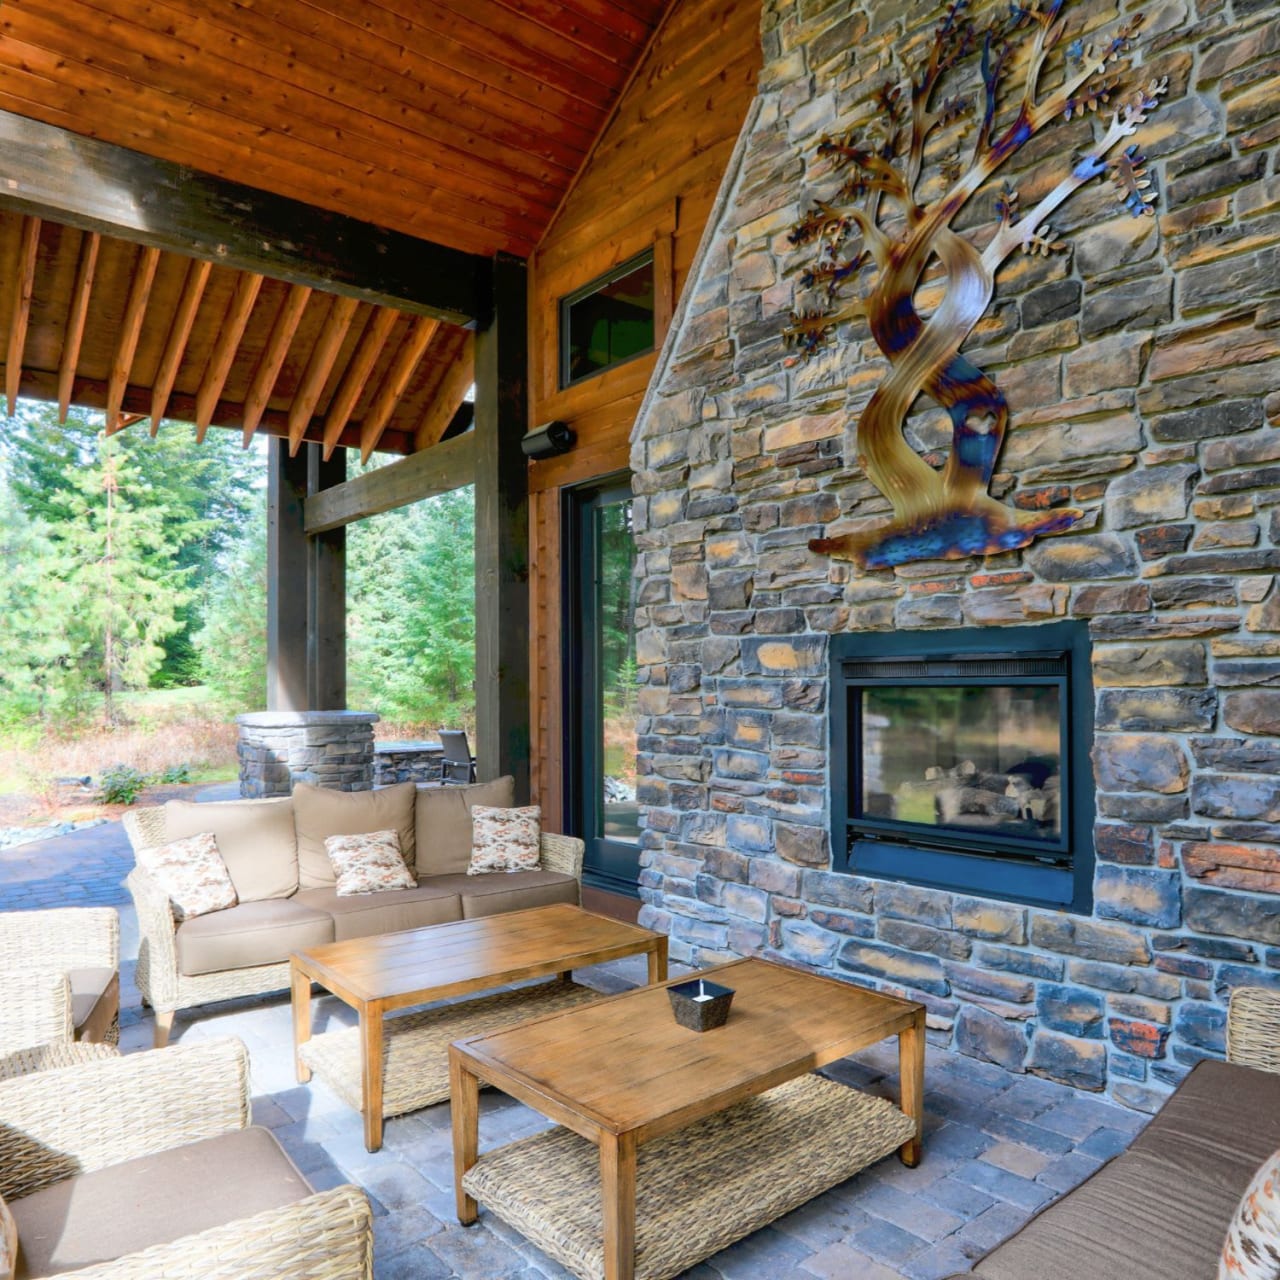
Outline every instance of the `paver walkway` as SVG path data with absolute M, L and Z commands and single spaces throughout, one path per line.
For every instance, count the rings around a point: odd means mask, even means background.
M 1062 1191 L 1071 1188 L 1133 1139 L 1146 1117 L 1035 1077 L 1010 1075 L 1000 1068 L 930 1046 L 927 1059 L 925 1155 L 914 1171 L 890 1158 L 685 1274 L 687 1280 L 935 1280 L 961 1270 Z M 175 1023 L 174 1040 L 201 1040 L 230 1033 L 242 1037 L 251 1053 L 255 1119 L 271 1128 L 317 1188 L 354 1180 L 370 1193 L 376 1212 L 376 1280 L 567 1280 L 567 1273 L 487 1213 L 475 1227 L 461 1228 L 454 1218 L 449 1110 L 444 1104 L 387 1123 L 384 1148 L 372 1155 L 363 1148 L 361 1118 L 319 1083 L 298 1087 L 293 1078 L 289 1003 L 283 996 L 225 1003 Z M 117 905 L 122 921 L 122 1049 L 129 1053 L 151 1047 L 151 1024 L 131 980 L 137 948 L 136 922 L 122 881 L 133 862 L 120 824 L 114 823 L 0 852 L 0 910 L 76 903 Z M 487 1147 L 539 1130 L 547 1122 L 519 1104 L 487 1090 L 482 1096 L 481 1139 Z M 827 1073 L 870 1091 L 897 1097 L 896 1051 L 887 1043 L 837 1064 Z M 610 991 L 644 981 L 643 961 L 628 960 L 577 972 L 579 979 Z M 315 1002 L 315 1032 L 351 1022 L 351 1011 L 330 997 Z M 201 793 L 200 799 L 225 798 L 221 788 Z

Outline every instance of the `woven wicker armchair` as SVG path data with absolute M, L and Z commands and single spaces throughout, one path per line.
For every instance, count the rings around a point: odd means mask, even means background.
M 1233 990 L 1229 1005 L 1227 1036 L 1227 1061 L 1280 1074 L 1280 992 L 1256 987 L 1242 987 Z
M 288 961 L 194 975 L 183 975 L 178 964 L 174 917 L 167 894 L 137 867 L 125 881 L 135 903 L 140 935 L 135 981 L 145 1003 L 153 1009 L 156 1020 L 155 1043 L 158 1048 L 167 1043 L 175 1012 L 211 1002 L 287 990 L 291 981 Z M 581 881 L 584 843 L 575 837 L 544 833 L 541 838 L 540 864 L 543 869 L 569 875 Z M 164 809 L 159 806 L 126 812 L 122 823 L 134 849 L 159 846 L 166 841 Z
M 239 1040 L 225 1039 L 122 1057 L 0 1081 L 0 1195 L 14 1211 L 21 1245 L 24 1199 L 68 1180 L 248 1128 L 250 1103 L 247 1052 Z M 368 1280 L 372 1275 L 372 1219 L 368 1199 L 357 1187 L 345 1185 L 165 1242 L 173 1230 L 158 1222 L 155 1237 L 159 1242 L 120 1258 L 61 1273 L 83 1280 L 165 1280 L 222 1278 L 226 1280 Z M 214 1178 L 202 1191 L 215 1205 L 228 1193 Z M 203 1163 L 199 1149 L 190 1160 Z
M 0 913 L 0 1056 L 49 1044 L 69 1043 L 75 1040 L 116 1044 L 119 1037 L 119 916 L 114 908 L 64 908 Z

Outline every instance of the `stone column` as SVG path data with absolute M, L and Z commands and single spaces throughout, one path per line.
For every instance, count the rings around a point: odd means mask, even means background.
M 373 726 L 380 718 L 374 713 L 343 711 L 270 711 L 238 715 L 239 739 L 237 750 L 240 766 L 240 792 L 246 799 L 290 795 L 296 781 L 344 791 L 370 790 L 374 781 L 374 755 Z

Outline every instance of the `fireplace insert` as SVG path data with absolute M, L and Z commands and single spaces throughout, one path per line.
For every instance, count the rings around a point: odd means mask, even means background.
M 1093 796 L 1089 751 L 1092 740 L 1092 692 L 1088 635 L 1084 624 L 1056 623 L 1037 627 L 991 628 L 912 634 L 838 636 L 832 639 L 833 848 L 844 851 L 845 871 L 1087 912 L 1091 907 Z

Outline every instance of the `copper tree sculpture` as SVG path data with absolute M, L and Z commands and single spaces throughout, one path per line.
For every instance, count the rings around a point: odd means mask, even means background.
M 890 367 L 857 421 L 858 462 L 893 507 L 892 522 L 868 532 L 811 541 L 811 549 L 876 569 L 925 558 L 956 558 L 1016 549 L 1045 533 L 1067 529 L 1082 516 L 1075 508 L 1025 513 L 995 499 L 987 491 L 1009 419 L 1008 405 L 996 382 L 959 351 L 990 305 L 998 267 L 1017 250 L 1046 255 L 1062 248 L 1045 221 L 1074 191 L 1108 171 L 1133 215 L 1151 214 L 1154 198 L 1136 145 L 1105 159 L 1143 123 L 1166 89 L 1165 80 L 1123 92 L 1112 74 L 1131 46 L 1140 15 L 1096 47 L 1075 39 L 1068 48 L 1061 84 L 1041 97 L 1041 70 L 1064 34 L 1063 0 L 1012 4 L 1006 17 L 980 31 L 966 15 L 968 0 L 955 0 L 939 25 L 927 60 L 908 86 L 887 83 L 878 95 L 880 137 L 865 143 L 850 133 L 823 138 L 817 153 L 842 185 L 795 224 L 789 238 L 796 246 L 819 245 L 818 260 L 801 278 L 801 287 L 822 299 L 818 305 L 792 311 L 786 339 L 803 361 L 829 341 L 841 322 L 862 315 Z M 1020 215 L 1017 192 L 1006 182 L 996 198 L 997 227 L 983 248 L 952 224 L 985 181 L 1051 121 L 1110 110 L 1111 121 L 1090 151 L 1028 212 Z M 913 450 L 904 438 L 904 421 L 921 393 L 934 401 L 951 418 L 951 453 L 939 472 Z M 925 204 L 918 199 L 928 143 L 936 131 L 963 136 L 977 122 L 967 168 L 956 151 L 939 164 L 942 192 Z M 976 53 L 982 94 L 958 94 L 932 105 L 941 79 Z M 915 294 L 934 258 L 945 276 L 941 301 L 927 318 L 918 313 Z M 1006 72 L 1020 60 L 1024 68 L 1020 103 L 1011 122 L 996 128 Z

